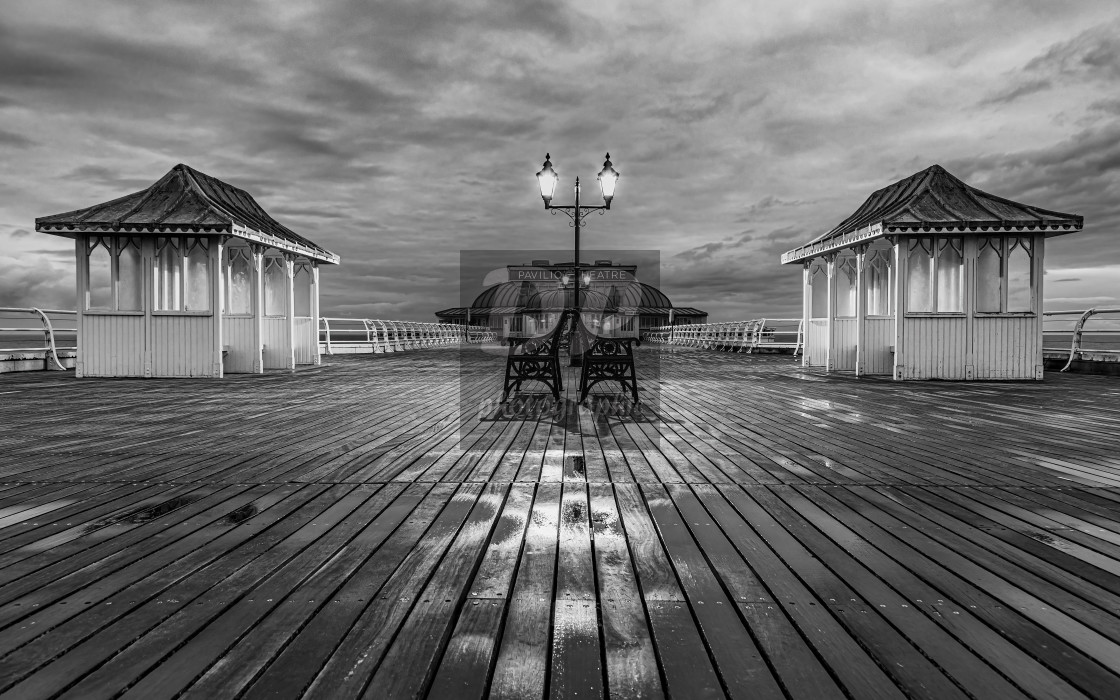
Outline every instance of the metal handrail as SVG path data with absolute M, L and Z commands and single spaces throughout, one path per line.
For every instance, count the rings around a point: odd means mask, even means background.
M 762 348 L 781 349 L 794 349 L 794 357 L 804 349 L 804 321 L 799 318 L 764 318 L 750 320 L 701 324 L 686 324 L 662 326 L 645 329 L 642 338 L 654 343 L 663 343 L 717 350 L 753 352 Z M 797 322 L 797 329 L 792 342 L 777 342 L 773 340 L 776 331 L 768 324 Z M 793 331 L 784 331 L 787 335 Z
M 76 323 L 77 311 L 68 310 L 9 307 L 0 307 L 0 314 L 17 313 L 25 313 L 37 318 L 41 324 L 40 328 L 30 327 L 0 327 L 0 333 L 41 333 L 46 343 L 45 347 L 0 348 L 0 353 L 35 352 L 49 353 L 49 357 L 59 369 L 66 370 L 58 355 L 58 350 L 77 350 L 76 338 L 77 334 Z M 57 329 L 64 332 L 73 332 L 75 336 L 75 345 L 59 347 L 55 333 L 56 329 L 48 314 L 68 316 L 74 316 L 76 326 L 72 329 Z
M 1083 348 L 1081 344 L 1083 338 L 1085 324 L 1094 316 L 1105 314 L 1120 314 L 1120 308 L 1091 308 L 1084 311 L 1059 311 L 1043 313 L 1044 320 L 1048 317 L 1071 316 L 1079 316 L 1073 328 L 1068 358 L 1065 365 L 1060 371 L 1065 372 L 1072 366 L 1072 362 L 1080 355 L 1088 353 L 1101 354 L 1120 355 L 1120 350 Z M 1102 335 L 1109 334 L 1120 334 L 1120 329 L 1101 329 L 1094 332 Z M 1060 348 L 1044 348 L 1043 351 L 1060 352 Z
M 488 329 L 480 334 L 464 327 L 452 324 L 394 320 L 321 317 L 319 329 L 326 354 L 333 356 L 335 349 L 370 345 L 370 352 L 392 352 L 458 343 L 480 343 L 494 339 L 494 333 Z M 360 327 L 346 328 L 345 324 L 361 325 Z

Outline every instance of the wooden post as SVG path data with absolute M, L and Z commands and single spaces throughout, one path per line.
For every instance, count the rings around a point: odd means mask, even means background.
M 833 371 L 837 352 L 835 335 L 836 331 L 835 319 L 836 315 L 836 264 L 837 254 L 833 253 L 826 256 L 827 264 L 827 278 L 828 282 L 827 295 L 827 328 L 826 371 Z
M 312 360 L 314 365 L 321 365 L 321 357 L 319 343 L 319 320 L 320 316 L 319 299 L 319 269 L 317 261 L 310 261 L 310 283 L 311 291 L 310 302 L 312 318 L 311 330 L 312 336 Z
M 895 239 L 894 248 L 894 267 L 895 271 L 894 282 L 895 317 L 894 332 L 894 360 L 893 379 L 900 380 L 905 379 L 905 349 L 904 345 L 905 335 L 906 285 L 908 271 L 906 265 L 907 261 L 903 251 L 907 240 L 900 237 Z
M 157 238 L 142 238 L 140 247 L 141 255 L 141 296 L 144 312 L 143 331 L 144 345 L 142 357 L 143 376 L 151 379 L 153 372 L 153 365 L 152 348 L 154 343 L 153 338 L 153 312 L 156 302 L 156 288 L 159 270 L 156 256 Z
M 263 359 L 264 317 L 264 248 L 256 244 L 250 244 L 250 251 L 252 266 L 252 280 L 251 301 L 253 312 L 253 373 L 264 373 Z
M 810 268 L 812 263 L 812 259 L 802 262 L 803 268 L 803 327 L 806 334 L 809 332 L 811 320 L 811 313 L 812 293 Z M 802 367 L 806 368 L 810 366 L 810 354 L 807 352 L 802 352 Z M 805 347 L 809 347 L 807 343 Z
M 857 377 L 863 375 L 866 353 L 865 343 L 866 335 L 866 284 L 865 265 L 868 246 L 864 244 L 857 249 L 856 258 L 856 340 L 855 363 L 855 373 Z
M 974 236 L 964 236 L 962 243 L 962 307 L 966 314 L 965 328 L 964 369 L 964 377 L 967 382 L 975 379 L 975 295 L 978 252 L 978 238 Z
M 284 261 L 286 296 L 286 317 L 288 345 L 286 350 L 285 363 L 287 369 L 294 370 L 295 366 L 295 333 L 294 310 L 294 259 L 292 255 L 284 253 Z
M 210 239 L 210 257 L 211 271 L 210 288 L 214 343 L 212 359 L 212 376 L 216 378 L 222 378 L 224 374 L 223 352 L 224 346 L 222 328 L 224 297 L 228 290 L 224 290 L 225 277 L 222 263 L 223 259 L 224 237 L 218 236 Z
M 77 354 L 75 364 L 75 375 L 78 379 L 84 376 L 84 334 L 83 330 L 85 310 L 88 306 L 88 236 L 80 234 L 75 236 L 76 284 L 76 336 Z
M 1035 341 L 1036 349 L 1034 363 L 1034 378 L 1041 381 L 1044 377 L 1043 342 L 1044 300 L 1043 289 L 1045 268 L 1044 264 L 1045 234 L 1039 233 L 1033 237 L 1032 254 L 1032 308 L 1035 314 Z

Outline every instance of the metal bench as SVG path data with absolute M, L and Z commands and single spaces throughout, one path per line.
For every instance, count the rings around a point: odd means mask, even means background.
M 563 388 L 561 367 L 559 359 L 559 352 L 569 311 L 564 311 L 556 325 L 550 332 L 537 336 L 508 339 L 509 347 L 506 365 L 502 399 L 503 404 L 507 401 L 511 391 L 520 391 L 523 381 L 537 381 L 547 385 L 558 402 Z
M 582 355 L 582 363 L 579 392 L 579 404 L 585 400 L 592 387 L 604 381 L 616 381 L 621 385 L 623 393 L 629 391 L 635 404 L 639 403 L 634 358 L 634 346 L 640 344 L 640 339 L 633 337 L 609 337 L 601 336 L 585 326 L 581 320 L 577 323 L 573 341 L 574 345 L 573 352 Z

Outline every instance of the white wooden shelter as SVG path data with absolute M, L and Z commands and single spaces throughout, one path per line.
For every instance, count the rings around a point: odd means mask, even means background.
M 939 165 L 935 165 L 873 193 L 858 210 L 831 231 L 781 256 L 784 264 L 800 263 L 803 268 L 803 311 L 806 340 L 803 364 L 872 375 L 892 375 L 894 379 L 1006 380 L 1042 378 L 1043 263 L 1046 238 L 1083 229 L 1082 216 L 1041 209 L 988 194 L 963 183 Z
M 222 377 L 225 372 L 257 372 L 319 363 L 319 265 L 339 263 L 338 257 L 275 221 L 244 191 L 180 163 L 149 188 L 99 205 L 36 219 L 36 231 L 72 238 L 76 242 L 78 355 L 75 373 L 80 377 Z

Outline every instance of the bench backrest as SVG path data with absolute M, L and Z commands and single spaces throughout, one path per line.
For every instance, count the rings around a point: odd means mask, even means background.
M 509 356 L 542 356 L 558 357 L 569 311 L 565 310 L 561 314 L 560 318 L 553 329 L 547 333 L 535 336 L 520 338 L 509 338 Z

